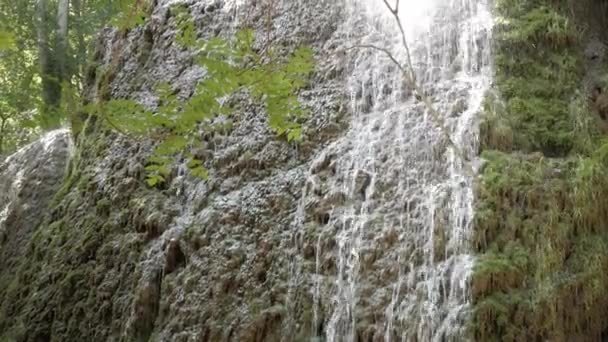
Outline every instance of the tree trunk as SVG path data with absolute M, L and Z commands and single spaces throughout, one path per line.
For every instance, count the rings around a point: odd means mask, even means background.
M 60 101 L 61 91 L 56 68 L 50 48 L 49 43 L 49 32 L 51 28 L 49 24 L 48 9 L 48 0 L 38 0 L 37 13 L 37 26 L 38 54 L 40 69 L 40 73 L 42 81 L 42 96 L 43 104 L 40 115 L 40 124 L 45 128 L 52 128 L 59 125 L 59 120 L 56 119 Z
M 77 45 L 77 53 L 76 51 L 77 58 L 76 67 L 74 68 L 75 72 L 78 76 L 78 81 L 80 86 L 83 86 L 84 82 L 84 77 L 86 65 L 87 57 L 87 48 L 85 38 L 85 33 L 84 12 L 85 4 L 83 0 L 72 0 L 72 3 L 71 3 L 75 17 L 75 22 L 73 26 L 73 30 L 75 30 Z
M 67 58 L 68 46 L 68 28 L 69 6 L 69 0 L 59 0 L 58 4 L 57 19 L 57 38 L 55 55 L 57 60 L 58 80 L 60 84 L 65 81 L 69 81 L 69 74 Z
M 4 141 L 5 133 L 7 118 L 0 116 L 0 155 L 1 157 L 4 151 Z

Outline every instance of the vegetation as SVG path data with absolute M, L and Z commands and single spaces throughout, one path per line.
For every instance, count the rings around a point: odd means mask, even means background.
M 608 324 L 608 299 L 603 292 L 608 285 L 608 140 L 601 135 L 581 84 L 586 67 L 578 45 L 585 33 L 562 1 L 496 0 L 498 19 L 495 31 L 495 92 L 487 95 L 481 133 L 482 155 L 486 162 L 478 187 L 474 247 L 480 255 L 473 277 L 474 320 L 470 330 L 478 341 L 564 340 L 574 338 L 597 340 Z M 156 187 L 164 183 L 177 159 L 183 160 L 194 176 L 207 177 L 206 161 L 193 151 L 205 147 L 205 134 L 230 123 L 244 97 L 252 100 L 266 113 L 270 129 L 289 142 L 301 139 L 301 123 L 308 113 L 296 95 L 305 86 L 314 67 L 312 50 L 301 46 L 286 54 L 271 43 L 260 47 L 251 29 L 242 29 L 232 37 L 199 39 L 187 7 L 173 6 L 170 12 L 177 23 L 175 41 L 207 71 L 190 98 L 180 98 L 169 82 L 159 81 L 155 90 L 159 105 L 153 110 L 129 98 L 113 98 L 109 88 L 119 62 L 99 67 L 101 96 L 83 107 L 81 96 L 96 29 L 111 23 L 124 33 L 145 22 L 148 6 L 141 0 L 101 0 L 87 1 L 43 0 L 33 3 L 0 0 L 0 155 L 8 153 L 41 132 L 70 121 L 76 134 L 83 132 L 80 149 L 97 157 L 105 152 L 101 142 L 109 130 L 135 138 L 153 139 L 157 144 L 146 165 L 148 186 Z M 107 324 L 94 327 L 102 337 L 125 327 L 111 327 L 113 313 L 130 308 L 132 298 L 112 304 L 112 296 L 133 290 L 135 265 L 146 241 L 130 238 L 133 230 L 151 240 L 166 230 L 171 210 L 162 207 L 167 201 L 164 193 L 109 177 L 108 184 L 125 187 L 111 202 L 96 190 L 92 175 L 73 169 L 51 207 L 49 225 L 37 230 L 29 247 L 32 258 L 6 261 L 19 266 L 18 276 L 2 274 L 0 278 L 0 318 L 0 338 L 18 339 L 28 335 L 25 325 L 35 327 L 29 334 L 43 341 L 48 330 L 75 335 L 89 328 L 77 317 L 57 317 L 69 325 L 49 327 L 47 307 L 74 306 L 69 315 L 84 314 L 87 322 L 98 321 Z M 396 63 L 406 80 L 418 89 L 410 65 Z M 49 280 L 60 284 L 61 292 L 45 291 Z M 89 131 L 81 129 L 77 115 L 88 117 Z M 118 275 L 103 274 L 101 265 L 118 271 Z M 143 325 L 137 336 L 149 337 L 149 328 Z M 117 260 L 127 260 L 121 268 L 112 264 Z M 433 104 L 423 98 L 431 113 Z
M 86 64 L 91 58 L 95 36 L 102 27 L 111 23 L 123 29 L 130 28 L 141 21 L 144 0 L 95 0 L 91 1 L 73 0 L 54 0 L 20 1 L 0 0 L 0 137 L 0 155 L 9 153 L 19 146 L 29 141 L 43 131 L 63 125 L 70 113 L 65 112 L 62 95 L 69 91 L 79 95 L 84 83 Z
M 574 132 L 569 110 L 569 102 L 578 86 L 583 72 L 581 63 L 576 54 L 576 46 L 572 43 L 577 40 L 577 32 L 571 21 L 548 5 L 533 5 L 515 1 L 500 1 L 496 4 L 498 12 L 502 14 L 495 29 L 495 44 L 499 47 L 499 51 L 509 51 L 517 53 L 497 53 L 495 58 L 496 78 L 498 89 L 504 100 L 504 117 L 510 124 L 514 133 L 514 148 L 526 151 L 540 151 L 549 156 L 563 156 L 573 148 Z
M 608 301 L 602 291 L 608 284 L 605 270 L 608 266 L 608 234 L 606 230 L 608 185 L 605 179 L 608 163 L 606 156 L 608 145 L 598 130 L 598 116 L 591 111 L 582 84 L 584 73 L 584 59 L 577 45 L 585 33 L 577 23 L 576 16 L 566 15 L 567 2 L 501 0 L 496 3 L 496 12 L 501 15 L 495 33 L 496 95 L 487 94 L 484 120 L 481 127 L 483 156 L 487 162 L 479 186 L 475 245 L 481 256 L 473 277 L 475 317 L 472 327 L 475 338 L 482 341 L 561 340 L 573 338 L 598 339 L 608 322 L 605 318 Z
M 11 34 L 5 31 L 0 31 L 0 50 L 5 50 L 10 48 L 13 44 L 13 38 Z
M 242 29 L 233 37 L 198 40 L 194 25 L 185 7 L 170 8 L 179 29 L 174 39 L 185 50 L 189 50 L 208 76 L 200 81 L 194 94 L 188 99 L 179 98 L 169 83 L 161 81 L 155 86 L 159 104 L 153 111 L 130 99 L 112 97 L 111 82 L 119 66 L 116 59 L 101 67 L 91 64 L 97 75 L 99 96 L 85 105 L 80 93 L 86 77 L 84 64 L 67 64 L 76 72 L 61 82 L 60 100 L 53 111 L 48 111 L 43 96 L 43 72 L 36 38 L 30 39 L 31 48 L 27 54 L 17 49 L 8 49 L 32 76 L 27 89 L 18 83 L 1 83 L 11 91 L 20 91 L 33 97 L 23 102 L 24 109 L 7 102 L 17 115 L 9 123 L 21 129 L 25 126 L 24 112 L 32 112 L 31 124 L 35 133 L 47 128 L 40 116 L 59 114 L 59 121 L 69 121 L 78 139 L 78 147 L 63 185 L 52 202 L 43 224 L 30 232 L 20 232 L 28 242 L 22 248 L 30 257 L 26 258 L 12 249 L 0 249 L 4 262 L 17 272 L 0 274 L 0 341 L 45 340 L 51 337 L 68 339 L 83 336 L 108 339 L 118 331 L 126 331 L 124 338 L 128 340 L 148 340 L 151 333 L 150 318 L 146 317 L 134 323 L 116 319 L 117 312 L 123 314 L 133 306 L 146 305 L 132 295 L 142 271 L 137 265 L 147 244 L 165 231 L 176 212 L 172 210 L 166 192 L 141 186 L 141 181 L 125 176 L 125 171 L 112 173 L 101 183 L 94 177 L 96 165 L 81 165 L 82 160 L 96 161 L 109 157 L 107 142 L 118 133 L 133 138 L 146 138 L 158 143 L 154 155 L 147 160 L 148 184 L 156 187 L 163 181 L 177 156 L 185 159 L 195 175 L 205 177 L 204 161 L 195 157 L 192 149 L 203 144 L 205 134 L 221 125 L 221 129 L 228 129 L 239 99 L 246 97 L 267 113 L 269 128 L 287 141 L 298 141 L 301 135 L 300 121 L 308 114 L 299 101 L 296 92 L 304 87 L 313 68 L 312 51 L 306 48 L 294 48 L 291 53 L 285 53 L 285 47 L 270 44 L 256 48 L 253 30 Z M 117 25 L 121 35 L 140 24 L 147 9 L 142 2 L 113 1 L 112 14 L 104 17 L 103 22 Z M 7 79 L 16 82 L 14 66 L 6 66 Z M 75 57 L 72 49 L 75 40 L 69 37 L 68 61 Z M 36 34 L 33 21 L 26 30 L 33 38 Z M 114 195 L 107 193 L 106 185 L 120 190 Z M 49 13 L 53 12 L 57 4 L 49 0 Z M 20 44 L 21 35 L 15 32 L 15 43 Z M 7 62 L 3 58 L 0 62 L 0 72 Z M 27 63 L 19 60 L 24 56 L 30 59 Z M 115 304 L 112 298 L 124 298 Z M 51 312 L 48 308 L 66 308 Z M 4 98 L 13 99 L 0 95 L 0 107 Z M 214 120 L 221 116 L 227 120 Z M 92 49 L 87 48 L 87 57 Z
M 306 85 L 307 78 L 313 69 L 312 50 L 303 47 L 295 50 L 289 58 L 281 58 L 271 43 L 259 49 L 254 49 L 255 38 L 252 30 L 244 29 L 237 33 L 233 39 L 214 38 L 198 41 L 194 25 L 186 7 L 174 6 L 171 13 L 176 17 L 179 33 L 174 40 L 183 47 L 192 50 L 198 63 L 206 69 L 208 77 L 200 82 L 194 95 L 185 101 L 178 99 L 169 83 L 160 81 L 156 89 L 159 100 L 158 108 L 152 111 L 130 99 L 113 99 L 107 94 L 86 106 L 79 106 L 83 101 L 79 97 L 84 81 L 85 65 L 89 57 L 95 29 L 110 23 L 124 32 L 145 22 L 147 6 L 144 0 L 112 0 L 87 2 L 85 8 L 80 1 L 40 0 L 36 7 L 25 5 L 21 8 L 6 7 L 1 17 L 10 18 L 14 33 L 2 32 L 0 37 L 3 59 L 0 63 L 0 134 L 0 152 L 9 152 L 43 130 L 57 127 L 68 118 L 76 134 L 81 130 L 83 114 L 100 116 L 110 128 L 131 136 L 142 136 L 159 141 L 158 145 L 146 168 L 148 175 L 147 181 L 150 186 L 160 185 L 170 172 L 174 156 L 178 155 L 187 160 L 187 165 L 194 175 L 205 178 L 207 174 L 203 161 L 193 155 L 192 150 L 203 147 L 204 132 L 214 128 L 210 121 L 217 116 L 230 117 L 236 102 L 230 100 L 233 95 L 245 93 L 263 105 L 268 115 L 270 128 L 290 141 L 298 141 L 302 133 L 298 121 L 307 114 L 295 93 Z M 106 68 L 102 82 L 103 94 L 107 92 L 119 61 L 114 58 Z M 73 21 L 74 25 L 68 30 L 67 23 Z M 31 14 L 36 20 L 27 19 Z
M 205 132 L 213 129 L 212 119 L 221 116 L 227 118 L 233 113 L 235 103 L 229 99 L 237 93 L 246 93 L 256 101 L 263 103 L 267 115 L 270 128 L 279 135 L 284 135 L 288 141 L 298 141 L 301 136 L 301 128 L 297 120 L 304 118 L 306 113 L 295 92 L 305 86 L 314 66 L 311 49 L 303 47 L 296 49 L 289 58 L 281 58 L 272 46 L 266 46 L 259 50 L 254 49 L 255 38 L 253 30 L 245 29 L 238 32 L 232 41 L 219 38 L 197 41 L 194 25 L 186 9 L 176 5 L 172 11 L 177 19 L 179 32 L 175 40 L 183 47 L 197 52 L 196 60 L 207 71 L 208 77 L 198 84 L 195 94 L 184 102 L 180 102 L 170 84 L 161 81 L 156 90 L 159 100 L 158 110 L 152 111 L 132 100 L 114 99 L 100 105 L 96 104 L 85 109 L 91 113 L 102 117 L 109 126 L 123 133 L 151 137 L 160 141 L 146 168 L 149 172 L 147 181 L 150 186 L 161 184 L 170 173 L 173 162 L 172 156 L 180 154 L 193 174 L 206 179 L 207 173 L 202 161 L 190 151 L 204 146 L 203 136 Z

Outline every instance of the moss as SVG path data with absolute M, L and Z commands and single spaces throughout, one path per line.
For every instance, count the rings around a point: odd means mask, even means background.
M 608 327 L 608 321 L 602 313 L 608 304 L 608 298 L 599 290 L 608 287 L 605 271 L 608 267 L 608 257 L 606 223 L 608 212 L 604 199 L 608 194 L 608 183 L 600 180 L 607 170 L 608 163 L 601 162 L 602 152 L 587 158 L 567 158 L 553 159 L 538 155 L 513 154 L 494 151 L 484 153 L 487 163 L 478 191 L 479 204 L 476 219 L 476 246 L 481 254 L 473 276 L 473 291 L 476 308 L 474 327 L 478 340 L 506 340 L 546 338 L 555 338 L 552 331 L 557 331 L 566 336 L 593 336 Z M 521 315 L 530 326 L 523 335 L 502 329 L 513 324 L 516 314 Z M 486 319 L 493 319 L 506 308 L 509 325 L 500 326 L 489 324 Z M 574 291 L 581 302 L 568 306 L 561 305 Z M 596 321 L 595 330 L 581 330 L 580 323 L 584 320 Z M 512 294 L 522 298 L 527 304 L 525 311 L 519 301 L 512 302 L 507 300 Z M 545 317 L 546 307 L 551 308 L 553 317 Z M 561 322 L 564 317 L 568 318 L 568 322 Z
M 597 340 L 608 327 L 608 298 L 603 291 L 608 285 L 608 201 L 608 146 L 599 133 L 581 87 L 584 67 L 577 43 L 579 32 L 572 19 L 562 14 L 558 6 L 562 1 L 545 1 L 501 0 L 496 3 L 496 11 L 500 19 L 496 31 L 495 62 L 495 92 L 488 92 L 481 129 L 482 157 L 486 161 L 478 186 L 474 244 L 480 254 L 472 279 L 474 307 L 474 320 L 471 326 L 474 337 L 481 341 L 565 340 Z
M 7 339 L 20 341 L 55 340 L 67 341 L 106 340 L 116 331 L 124 331 L 126 323 L 124 319 L 118 321 L 116 317 L 127 317 L 133 300 L 131 293 L 135 287 L 137 264 L 144 246 L 145 236 L 136 232 L 134 223 L 156 210 L 156 206 L 132 208 L 129 203 L 141 204 L 141 198 L 147 198 L 150 203 L 160 203 L 159 194 L 143 187 L 109 200 L 110 195 L 97 190 L 90 176 L 95 168 L 95 156 L 84 153 L 78 172 L 66 178 L 60 192 L 55 196 L 49 216 L 27 242 L 26 257 L 16 257 L 6 263 L 11 269 L 0 275 L 0 341 Z
M 514 135 L 509 123 L 497 115 L 495 111 L 488 109 L 480 124 L 480 139 L 481 145 L 485 147 L 485 148 L 494 149 L 505 151 L 511 151 L 514 143 Z
M 495 29 L 495 62 L 497 90 L 501 93 L 504 104 L 498 113 L 494 113 L 501 121 L 500 131 L 509 136 L 509 126 L 513 133 L 513 143 L 515 148 L 526 151 L 543 151 L 546 155 L 564 156 L 575 146 L 572 121 L 570 117 L 568 102 L 578 86 L 577 80 L 581 78 L 583 69 L 574 43 L 578 37 L 576 29 L 568 19 L 550 6 L 519 0 L 503 0 L 497 2 L 498 23 Z
M 50 206 L 53 207 L 57 207 L 58 205 L 65 197 L 71 190 L 72 188 L 77 182 L 79 178 L 79 175 L 75 175 L 73 174 L 71 175 L 67 175 L 65 180 L 64 180 L 63 184 L 59 190 L 54 196 Z
M 103 198 L 96 202 L 96 209 L 99 214 L 105 216 L 109 215 L 110 211 L 111 204 L 109 200 L 107 198 Z

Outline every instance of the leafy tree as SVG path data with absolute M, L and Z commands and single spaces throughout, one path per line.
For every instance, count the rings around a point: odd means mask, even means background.
M 85 67 L 92 49 L 93 41 L 99 29 L 107 24 L 114 24 L 123 29 L 127 29 L 142 21 L 146 9 L 143 0 L 46 0 L 25 1 L 0 0 L 0 77 L 3 81 L 0 87 L 0 118 L 5 124 L 2 134 L 1 153 L 7 153 L 42 130 L 58 127 L 71 112 L 67 111 L 66 100 L 74 101 L 74 97 L 67 99 L 63 97 L 66 93 L 77 96 L 82 89 Z
M 156 112 L 151 112 L 132 100 L 118 99 L 97 103 L 86 108 L 79 108 L 79 93 L 82 88 L 84 69 L 96 31 L 105 25 L 111 24 L 124 31 L 144 22 L 148 4 L 143 0 L 40 0 L 14 3 L 10 0 L 0 0 L 0 53 L 4 54 L 0 62 L 0 77 L 3 81 L 0 87 L 0 129 L 1 135 L 0 152 L 16 145 L 19 131 L 36 132 L 41 128 L 51 128 L 59 126 L 66 113 L 75 113 L 81 110 L 102 117 L 109 126 L 123 133 L 157 138 L 159 142 L 147 168 L 149 172 L 148 183 L 152 186 L 162 183 L 170 171 L 172 158 L 178 154 L 187 159 L 192 173 L 203 178 L 207 176 L 204 161 L 196 159 L 190 151 L 194 148 L 202 147 L 201 131 L 213 129 L 210 121 L 217 116 L 231 117 L 235 109 L 230 99 L 235 93 L 245 93 L 265 107 L 271 129 L 289 141 L 298 141 L 302 135 L 298 121 L 307 114 L 296 94 L 304 86 L 313 68 L 312 50 L 299 47 L 289 58 L 281 57 L 271 45 L 255 50 L 253 30 L 242 30 L 232 39 L 215 38 L 203 41 L 197 39 L 194 24 L 185 6 L 173 6 L 172 11 L 177 16 L 180 34 L 175 38 L 178 44 L 198 52 L 197 62 L 208 71 L 208 77 L 200 82 L 194 95 L 184 102 L 178 100 L 170 84 L 160 83 L 157 88 L 160 106 Z M 108 69 L 117 67 L 109 64 Z
M 61 79 L 56 66 L 57 61 L 50 44 L 50 37 L 51 25 L 48 0 L 38 0 L 36 26 L 37 30 L 38 60 L 40 67 L 40 74 L 42 85 L 42 103 L 40 119 L 41 124 L 46 128 L 54 128 L 60 124 L 59 118 L 57 117 L 61 91 Z
M 27 142 L 36 131 L 33 124 L 31 107 L 37 100 L 35 95 L 38 91 L 38 86 L 34 80 L 34 76 L 36 72 L 36 66 L 33 58 L 28 61 L 23 60 L 23 55 L 15 49 L 11 49 L 0 52 L 2 55 L 2 63 L 0 63 L 0 155 L 11 151 L 23 143 Z

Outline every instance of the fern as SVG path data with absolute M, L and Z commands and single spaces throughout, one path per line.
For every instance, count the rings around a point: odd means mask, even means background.
M 190 18 L 190 16 L 186 7 L 182 5 L 178 5 L 171 8 L 171 12 L 176 19 L 177 27 L 179 33 L 176 38 L 176 40 L 181 46 L 188 47 L 193 47 L 196 45 L 197 41 L 196 33 L 194 23 Z
M 111 24 L 116 27 L 123 31 L 128 30 L 143 24 L 147 16 L 144 0 L 117 0 L 115 4 L 118 14 L 112 19 Z
M 217 37 L 202 41 L 197 40 L 195 26 L 186 8 L 182 6 L 173 6 L 171 11 L 175 18 L 178 31 L 175 41 L 181 46 L 198 52 L 197 63 L 206 69 L 208 77 L 198 83 L 194 96 L 184 102 L 180 101 L 169 83 L 163 81 L 155 88 L 160 101 L 156 112 L 149 111 L 135 101 L 122 99 L 108 101 L 100 112 L 110 126 L 123 133 L 152 137 L 158 140 L 159 144 L 148 161 L 147 172 L 147 183 L 151 186 L 159 186 L 169 176 L 174 156 L 179 155 L 184 159 L 192 175 L 205 179 L 209 176 L 203 161 L 198 159 L 188 151 L 205 146 L 200 135 L 200 129 L 205 130 L 213 129 L 210 120 L 218 116 L 229 117 L 236 110 L 227 100 L 235 93 L 245 91 L 265 107 L 270 128 L 277 134 L 284 137 L 289 141 L 299 141 L 302 136 L 302 129 L 298 121 L 308 114 L 296 95 L 297 91 L 306 86 L 308 78 L 314 67 L 313 54 L 309 48 L 298 48 L 288 59 L 275 58 L 272 47 L 259 52 L 254 49 L 255 35 L 251 29 L 240 30 L 231 41 Z

